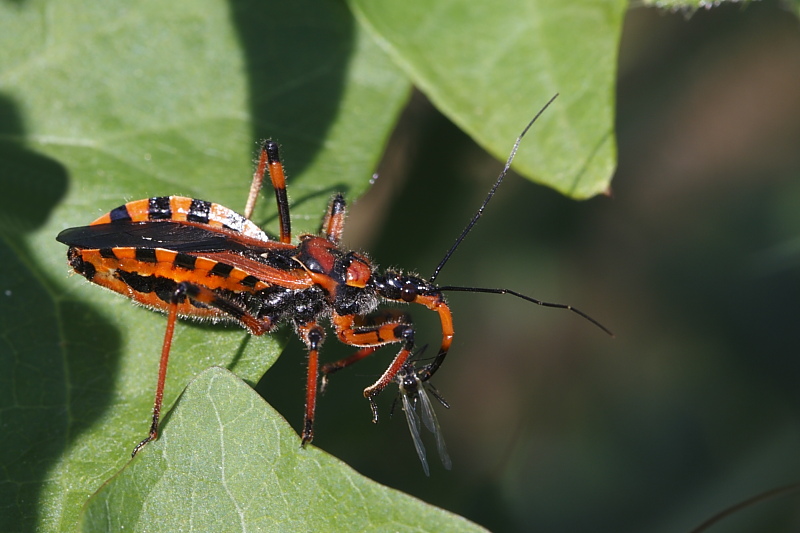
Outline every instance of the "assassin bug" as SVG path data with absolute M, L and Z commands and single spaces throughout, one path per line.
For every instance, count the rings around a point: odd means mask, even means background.
M 277 142 L 263 141 L 243 216 L 219 204 L 180 196 L 157 197 L 129 202 L 116 208 L 86 226 L 65 229 L 56 239 L 69 246 L 67 255 L 70 266 L 88 280 L 126 296 L 139 303 L 167 314 L 167 325 L 162 347 L 151 425 L 147 437 L 134 448 L 132 456 L 157 436 L 169 355 L 177 317 L 234 321 L 256 336 L 269 333 L 283 323 L 291 323 L 308 350 L 306 402 L 301 445 L 312 441 L 319 372 L 319 352 L 326 335 L 321 320 L 329 321 L 341 342 L 359 348 L 353 356 L 323 368 L 325 375 L 353 363 L 388 344 L 399 343 L 402 348 L 378 380 L 364 390 L 377 422 L 377 408 L 373 399 L 396 378 L 414 349 L 414 329 L 407 315 L 398 312 L 375 312 L 381 301 L 417 303 L 439 314 L 443 340 L 434 361 L 415 372 L 421 382 L 427 381 L 440 367 L 450 348 L 454 333 L 452 315 L 443 295 L 445 291 L 509 293 L 541 305 L 569 309 L 608 331 L 600 324 L 572 306 L 542 302 L 509 290 L 434 285 L 438 273 L 480 216 L 508 169 L 524 132 L 517 141 L 505 167 L 486 200 L 429 280 L 392 270 L 381 272 L 364 255 L 340 248 L 346 203 L 339 193 L 330 200 L 318 235 L 303 234 L 293 243 L 284 172 Z M 265 172 L 269 174 L 276 198 L 280 227 L 279 240 L 273 240 L 250 220 Z

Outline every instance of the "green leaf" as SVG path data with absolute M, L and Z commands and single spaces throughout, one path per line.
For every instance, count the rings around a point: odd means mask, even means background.
M 248 386 L 224 369 L 210 368 L 191 382 L 163 427 L 162 436 L 147 447 L 87 503 L 82 525 L 84 531 L 184 531 L 188 530 L 211 531 L 485 531 L 477 525 L 365 478 L 340 461 L 312 446 L 301 448 L 296 434 L 286 421 Z
M 165 317 L 135 306 L 126 299 L 68 275 L 64 246 L 54 240 L 60 230 L 84 224 L 128 200 L 174 194 L 208 199 L 241 211 L 246 200 L 257 139 L 270 136 L 281 142 L 288 172 L 295 232 L 314 231 L 331 193 L 341 190 L 351 199 L 364 190 L 410 88 L 408 82 L 339 3 L 295 2 L 264 7 L 261 2 L 223 2 L 218 0 L 122 3 L 30 0 L 0 3 L 0 261 L 0 364 L 3 368 L 0 419 L 2 425 L 0 530 L 74 530 L 84 500 L 128 461 L 132 447 L 148 432 Z M 285 334 L 255 339 L 236 327 L 181 323 L 177 329 L 166 386 L 165 413 L 191 378 L 211 365 L 223 365 L 253 384 L 278 357 Z M 253 218 L 270 232 L 277 230 L 274 202 L 268 193 Z
M 256 139 L 270 136 L 281 142 L 288 173 L 294 232 L 314 231 L 329 196 L 338 190 L 351 199 L 364 191 L 410 88 L 409 75 L 443 111 L 502 159 L 523 126 L 555 91 L 562 95 L 536 126 L 517 159 L 519 168 L 580 199 L 606 189 L 614 164 L 612 71 L 624 2 L 525 5 L 352 3 L 360 23 L 341 4 L 303 1 L 264 6 L 258 2 L 186 1 L 125 3 L 25 0 L 0 3 L 0 276 L 0 361 L 6 371 L 0 381 L 0 423 L 4 429 L 0 451 L 0 530 L 74 530 L 85 499 L 128 462 L 129 452 L 148 429 L 164 322 L 163 316 L 134 306 L 124 299 L 68 275 L 64 247 L 54 240 L 60 230 L 87 223 L 123 202 L 158 195 L 186 195 L 241 209 L 246 197 Z M 239 328 L 181 323 L 176 332 L 165 395 L 165 413 L 187 382 L 209 365 L 222 365 L 253 384 L 277 358 L 286 335 L 253 339 Z M 260 204 L 253 219 L 273 233 L 278 229 L 272 200 Z M 407 73 L 395 67 L 387 51 Z
M 506 159 L 514 139 L 542 105 L 558 92 L 560 97 L 537 122 L 517 155 L 514 166 L 527 176 L 576 198 L 587 198 L 607 190 L 617 161 L 614 129 L 614 109 L 617 51 L 627 1 L 583 0 L 566 2 L 559 0 L 508 0 L 501 2 L 465 2 L 457 0 L 435 0 L 423 2 L 375 2 L 371 0 L 349 0 L 353 10 L 408 75 L 440 110 L 498 158 Z

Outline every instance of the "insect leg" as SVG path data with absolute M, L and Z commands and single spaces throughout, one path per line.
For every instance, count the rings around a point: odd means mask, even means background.
M 135 447 L 132 453 L 133 458 L 146 444 L 157 438 L 160 415 L 163 401 L 163 395 L 171 346 L 174 334 L 174 329 L 178 314 L 178 306 L 187 299 L 216 308 L 241 322 L 253 335 L 263 335 L 272 329 L 273 325 L 270 320 L 262 320 L 255 317 L 238 304 L 219 296 L 210 289 L 188 282 L 178 283 L 171 297 L 167 311 L 167 325 L 163 342 L 151 424 L 148 436 Z
M 321 367 L 321 371 L 324 375 L 323 379 L 327 381 L 327 376 L 351 365 L 367 357 L 380 348 L 380 346 L 372 346 L 360 349 L 350 356 L 331 363 L 326 363 Z
M 331 200 L 321 225 L 320 234 L 328 240 L 338 246 L 340 243 L 344 227 L 344 221 L 346 213 L 346 203 L 342 194 L 336 194 Z
M 411 325 L 411 315 L 396 309 L 387 309 L 367 316 L 363 318 L 355 317 L 352 321 L 343 320 L 343 328 L 336 331 L 343 331 L 349 328 L 360 333 L 372 331 L 380 327 L 385 327 L 389 324 L 397 325 L 402 324 Z M 334 362 L 322 365 L 321 370 L 323 374 L 323 388 L 327 381 L 327 376 L 351 365 L 367 357 L 387 343 L 387 341 L 380 341 L 357 351 L 352 355 Z M 340 335 L 340 340 L 349 345 L 353 344 Z
M 331 363 L 323 364 L 320 370 L 322 374 L 321 391 L 323 394 L 327 387 L 329 379 L 329 375 L 349 366 L 367 357 L 379 349 L 381 346 L 373 346 L 369 347 L 363 348 L 350 356 Z
M 346 344 L 353 346 L 362 346 L 366 348 L 376 348 L 383 345 L 393 343 L 403 343 L 403 347 L 386 370 L 374 384 L 364 389 L 364 396 L 369 400 L 373 415 L 373 422 L 377 422 L 378 418 L 377 406 L 374 399 L 385 387 L 391 383 L 413 351 L 414 345 L 414 328 L 409 319 L 404 313 L 396 314 L 388 313 L 378 317 L 375 325 L 358 325 L 355 315 L 333 315 L 333 324 L 341 341 Z M 365 354 L 347 364 L 351 364 L 375 351 L 362 350 L 355 355 Z
M 251 218 L 263 181 L 264 173 L 268 170 L 276 198 L 280 227 L 280 243 L 291 243 L 291 227 L 289 205 L 286 190 L 285 173 L 280 157 L 279 148 L 277 142 L 270 140 L 264 140 L 261 146 L 258 162 L 254 174 L 244 214 L 247 219 Z
M 425 306 L 429 309 L 435 311 L 439 314 L 442 333 L 442 342 L 439 350 L 433 361 L 418 371 L 419 378 L 423 381 L 428 381 L 439 368 L 448 354 L 454 334 L 452 315 L 449 307 L 442 297 L 440 293 L 432 296 L 426 295 L 417 296 L 414 302 Z
M 308 367 L 307 380 L 306 403 L 305 414 L 301 440 L 301 447 L 313 439 L 313 424 L 316 405 L 318 372 L 319 350 L 325 338 L 324 330 L 315 321 L 310 321 L 306 323 L 297 325 L 298 331 L 308 349 Z
M 142 447 L 158 437 L 158 426 L 162 405 L 164 388 L 172 340 L 174 333 L 174 328 L 177 317 L 178 304 L 185 299 L 185 284 L 179 284 L 173 294 L 169 305 L 167 323 L 165 334 L 162 346 L 157 385 L 155 395 L 151 426 L 147 437 L 138 444 L 133 450 L 131 456 L 134 457 Z

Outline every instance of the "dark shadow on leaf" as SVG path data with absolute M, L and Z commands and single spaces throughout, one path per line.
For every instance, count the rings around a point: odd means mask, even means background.
M 22 119 L 15 103 L 5 95 L 0 95 L 0 137 L 15 138 L 20 138 L 21 133 L 23 132 Z
M 242 335 L 242 339 L 236 352 L 233 358 L 230 363 L 226 368 L 229 370 L 233 369 L 237 363 L 241 360 L 246 348 L 251 340 L 251 335 L 246 333 Z
M 24 146 L 15 140 L 24 138 L 24 129 L 14 104 L 8 99 L 0 98 L 0 114 L 5 141 L 0 141 L 0 180 L 4 185 L 0 203 L 0 278 L 4 281 L 0 297 L 0 335 L 3 339 L 0 358 L 2 368 L 0 404 L 2 432 L 0 438 L 0 465 L 3 471 L 0 500 L 6 504 L 0 513 L 0 531 L 34 531 L 37 522 L 39 494 L 54 464 L 82 431 L 91 426 L 107 405 L 113 385 L 120 340 L 118 335 L 101 314 L 88 305 L 59 298 L 59 282 L 50 278 L 39 264 L 24 236 L 44 223 L 65 192 L 68 176 L 61 164 Z M 64 260 L 64 274 L 69 270 Z
M 352 18 L 346 6 L 340 2 L 284 2 L 265 4 L 260 2 L 231 0 L 230 4 L 233 21 L 239 33 L 248 69 L 251 112 L 253 117 L 255 138 L 273 138 L 292 147 L 291 171 L 300 174 L 312 161 L 337 113 L 343 90 L 344 81 L 353 46 Z
M 39 514 L 38 505 L 39 493 L 53 465 L 69 446 L 71 441 L 95 420 L 106 404 L 111 389 L 114 361 L 107 355 L 120 343 L 114 331 L 95 310 L 80 303 L 72 302 L 58 304 L 42 282 L 42 269 L 21 260 L 21 255 L 3 239 L 0 243 L 0 273 L 5 285 L 0 299 L 3 345 L 0 355 L 0 364 L 4 370 L 0 385 L 5 392 L 1 403 L 3 432 L 0 438 L 0 464 L 4 473 L 0 501 L 12 503 L 0 513 L 0 531 L 33 531 Z M 85 383 L 92 383 L 91 387 L 80 387 Z
M 0 180 L 3 184 L 3 191 L 0 195 L 0 220 L 8 231 L 17 234 L 35 230 L 46 220 L 54 206 L 60 201 L 66 191 L 67 175 L 66 169 L 58 162 L 48 157 L 30 150 L 19 142 L 23 137 L 22 119 L 14 102 L 0 94 L 0 137 L 6 138 L 0 141 Z
M 353 51 L 354 30 L 352 16 L 343 2 L 318 3 L 309 1 L 273 3 L 267 7 L 259 2 L 230 0 L 232 19 L 240 37 L 248 71 L 251 114 L 253 119 L 255 139 L 272 138 L 285 146 L 286 165 L 290 183 L 291 208 L 293 212 L 307 201 L 339 192 L 347 193 L 347 187 L 331 187 L 298 197 L 292 196 L 292 176 L 300 175 L 315 158 L 338 112 L 349 62 Z M 245 338 L 230 368 L 240 359 L 249 340 Z M 287 329 L 278 333 L 284 345 L 290 336 Z M 275 215 L 268 220 L 255 220 L 261 227 L 275 220 Z

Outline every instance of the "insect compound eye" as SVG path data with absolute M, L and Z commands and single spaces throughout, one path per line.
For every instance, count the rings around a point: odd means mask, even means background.
M 417 299 L 418 293 L 418 288 L 414 283 L 410 281 L 406 281 L 402 286 L 400 296 L 403 301 L 408 302 L 412 302 Z

